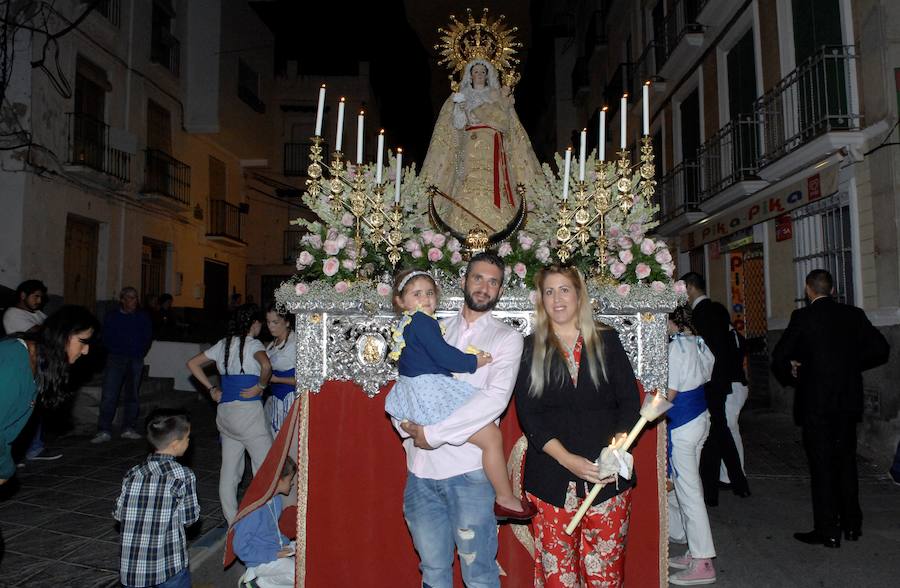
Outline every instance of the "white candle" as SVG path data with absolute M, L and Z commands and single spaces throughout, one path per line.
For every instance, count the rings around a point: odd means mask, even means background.
M 581 133 L 580 140 L 579 168 L 579 181 L 584 183 L 585 175 L 586 146 L 587 134 L 586 129 L 583 129 Z
M 649 135 L 649 87 L 650 83 L 648 80 L 643 86 L 642 91 L 643 113 L 643 135 Z
M 345 105 L 345 98 L 341 96 L 338 109 L 338 117 L 336 135 L 335 151 L 339 152 L 342 150 L 343 132 L 344 113 Z
M 323 120 L 325 99 L 326 87 L 323 83 L 319 91 L 318 103 L 317 110 L 315 132 L 315 136 L 321 136 Z
M 357 165 L 361 165 L 363 162 L 363 146 L 364 124 L 364 111 L 360 111 L 358 117 L 357 140 L 357 156 L 356 161 Z
M 571 160 L 572 150 L 570 146 L 566 151 L 565 160 L 563 182 L 563 200 L 567 200 L 568 194 L 569 180 Z
M 383 153 L 384 145 L 384 131 L 385 130 L 381 129 L 378 136 L 377 147 L 376 176 L 376 184 L 381 184 L 382 182 Z
M 395 196 L 394 200 L 395 204 L 399 204 L 400 200 L 401 177 L 402 167 L 402 148 L 397 148 L 396 167 L 395 192 Z
M 627 94 L 624 94 L 621 99 L 620 114 L 621 112 L 620 129 L 620 147 L 623 151 L 626 146 L 626 134 L 627 102 Z
M 606 126 L 606 114 L 609 107 L 605 106 L 600 110 L 599 135 L 599 157 L 600 161 L 605 161 Z

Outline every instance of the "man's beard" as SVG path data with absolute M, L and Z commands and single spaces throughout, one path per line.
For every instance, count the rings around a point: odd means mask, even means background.
M 485 312 L 493 310 L 499 301 L 499 292 L 496 297 L 492 298 L 485 302 L 480 304 L 476 302 L 468 290 L 464 289 L 463 291 L 465 304 L 468 308 L 476 312 Z

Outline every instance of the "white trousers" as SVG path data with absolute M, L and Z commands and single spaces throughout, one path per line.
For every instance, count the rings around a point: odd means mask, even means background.
M 739 419 L 740 413 L 748 397 L 749 389 L 747 385 L 737 382 L 732 382 L 732 392 L 727 396 L 726 401 L 725 409 L 727 425 L 735 442 L 742 470 L 745 471 L 744 464 L 744 450 L 740 433 L 739 424 Z M 730 481 L 724 462 L 720 465 L 720 481 L 724 483 L 729 483 Z
M 218 404 L 216 422 L 221 437 L 222 459 L 219 484 L 219 493 L 223 514 L 230 525 L 236 515 L 238 507 L 237 488 L 243 476 L 245 463 L 245 451 L 250 455 L 252 471 L 254 475 L 262 464 L 272 444 L 272 437 L 264 414 L 262 401 L 233 401 Z
M 255 581 L 260 588 L 294 588 L 294 581 L 295 561 L 294 557 L 286 557 L 254 567 L 247 569 L 241 580 L 243 582 Z
M 710 416 L 705 410 L 703 413 L 687 423 L 671 431 L 672 445 L 672 460 L 674 490 L 668 493 L 669 517 L 669 534 L 672 541 L 683 542 L 686 538 L 690 554 L 695 558 L 711 558 L 716 556 L 699 472 L 700 454 L 709 431 Z

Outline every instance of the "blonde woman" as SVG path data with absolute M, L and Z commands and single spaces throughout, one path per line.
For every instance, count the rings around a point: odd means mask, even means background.
M 517 382 L 514 390 L 519 420 L 528 440 L 523 487 L 539 511 L 533 519 L 535 546 L 535 587 L 590 585 L 619 586 L 624 584 L 624 551 L 630 511 L 631 490 L 635 480 L 607 474 L 597 460 L 614 437 L 621 438 L 639 417 L 639 399 L 634 372 L 615 330 L 594 321 L 590 300 L 581 274 L 576 268 L 552 265 L 539 271 L 535 279 L 538 296 L 535 306 L 534 331 L 525 341 Z M 601 481 L 607 482 L 571 537 L 563 531 L 593 485 Z

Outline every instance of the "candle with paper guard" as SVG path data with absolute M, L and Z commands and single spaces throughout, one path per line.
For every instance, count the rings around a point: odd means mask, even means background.
M 642 90 L 643 120 L 643 135 L 649 135 L 649 90 L 650 82 L 646 81 L 643 86 Z
M 395 196 L 394 200 L 395 204 L 399 204 L 400 200 L 401 172 L 402 174 L 402 148 L 397 148 L 396 167 L 395 192 Z
M 363 162 L 363 147 L 364 125 L 364 111 L 360 111 L 358 118 L 357 141 L 357 156 L 356 161 L 357 165 L 361 165 Z
M 316 136 L 321 136 L 323 120 L 326 89 L 326 85 L 322 84 L 319 91 L 316 120 L 315 133 Z
M 381 129 L 378 136 L 377 147 L 376 176 L 376 184 L 380 185 L 382 182 L 383 154 L 384 144 L 384 129 Z
M 628 94 L 626 93 L 621 97 L 620 116 L 620 149 L 624 150 L 626 146 L 626 135 L 627 103 Z
M 599 135 L 599 161 L 605 161 L 606 126 L 606 116 L 608 107 L 604 105 L 600 112 Z
M 345 106 L 345 98 L 341 96 L 338 109 L 338 116 L 336 134 L 336 140 L 335 151 L 339 153 L 342 149 L 343 133 L 344 112 Z
M 566 151 L 564 168 L 563 185 L 563 200 L 566 200 L 568 196 L 569 178 L 571 161 L 572 149 L 570 146 Z

